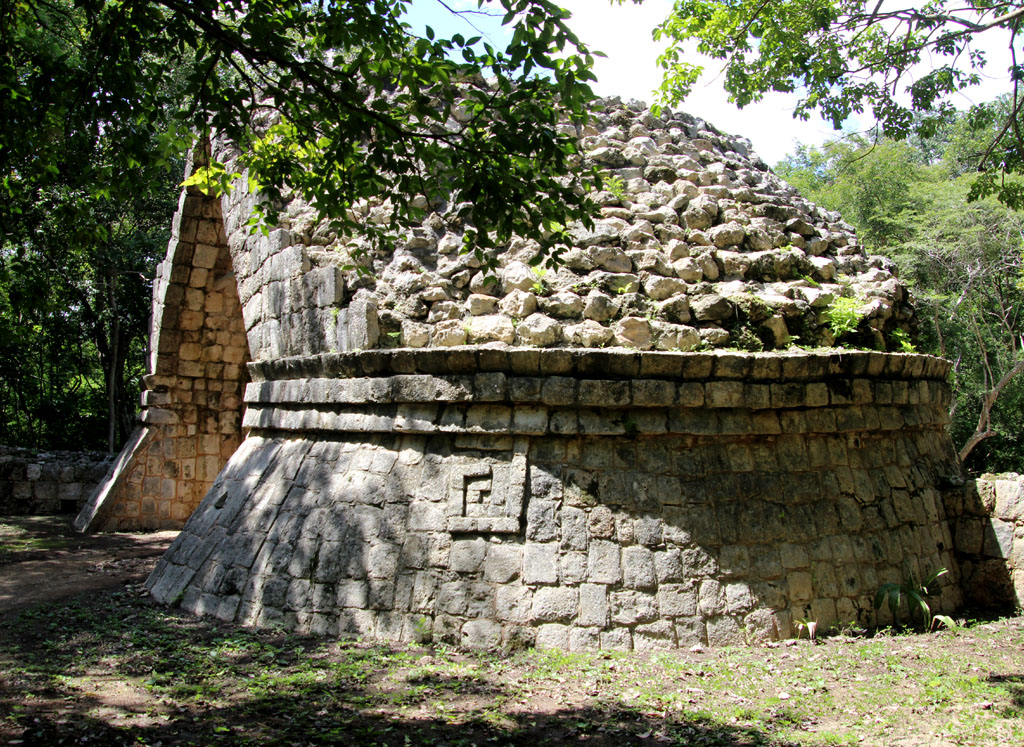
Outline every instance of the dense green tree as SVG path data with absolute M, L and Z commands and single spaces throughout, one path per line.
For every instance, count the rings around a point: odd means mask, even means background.
M 0 226 L 14 226 L 22 207 L 50 187 L 69 186 L 117 201 L 132 198 L 150 167 L 162 165 L 214 130 L 238 144 L 251 182 L 271 198 L 265 205 L 272 222 L 276 199 L 286 187 L 294 188 L 339 228 L 356 228 L 348 210 L 355 201 L 384 193 L 392 196 L 397 224 L 417 214 L 415 195 L 446 199 L 454 188 L 459 198 L 474 204 L 475 242 L 485 245 L 518 232 L 547 236 L 553 246 L 563 225 L 590 215 L 574 158 L 575 138 L 557 133 L 559 116 L 582 121 L 590 97 L 591 57 L 565 24 L 568 14 L 549 0 L 494 0 L 513 30 L 507 49 L 498 50 L 476 38 L 415 37 L 401 19 L 411 0 L 144 0 L 0 0 L 0 181 L 8 199 L 0 202 Z M 209 164 L 203 176 L 222 185 L 232 178 L 219 164 Z
M 1011 63 L 1007 100 L 975 106 L 967 123 L 972 130 L 987 132 L 987 141 L 971 155 L 972 169 L 981 172 L 971 185 L 972 198 L 993 194 L 1006 205 L 1024 207 L 1024 91 L 1018 90 L 1024 68 L 1017 62 L 1018 33 L 1024 14 L 1021 1 L 981 0 L 931 0 L 924 4 L 863 0 L 676 0 L 669 16 L 655 31 L 655 38 L 669 42 L 660 60 L 666 72 L 661 96 L 666 103 L 676 103 L 688 94 L 702 69 L 689 61 L 685 45 L 694 40 L 701 53 L 725 61 L 724 85 L 732 101 L 741 107 L 772 91 L 798 93 L 795 116 L 806 118 L 815 111 L 839 129 L 849 118 L 867 113 L 876 123 L 880 137 L 902 140 L 914 133 L 927 139 L 955 118 L 954 96 L 980 82 L 992 45 L 1005 43 L 996 30 L 1006 30 Z
M 150 280 L 169 239 L 169 216 L 173 210 L 181 166 L 154 174 L 148 188 L 127 201 L 115 202 L 67 189 L 53 188 L 39 192 L 38 199 L 21 214 L 34 230 L 0 244 L 0 442 L 40 448 L 102 448 L 116 450 L 132 428 L 145 357 L 150 306 Z
M 590 55 L 565 26 L 566 13 L 548 0 L 487 0 L 511 29 L 511 40 L 503 51 L 474 38 L 415 37 L 401 19 L 411 0 L 256 0 L 141 0 L 0 0 L 0 434 L 0 440 L 39 447 L 117 445 L 126 435 L 138 394 L 132 385 L 143 360 L 149 295 L 147 279 L 162 251 L 184 155 L 217 131 L 239 144 L 250 184 L 269 196 L 256 220 L 273 221 L 277 198 L 295 188 L 340 230 L 366 230 L 351 220 L 348 208 L 361 198 L 389 193 L 396 208 L 393 232 L 418 213 L 416 194 L 435 200 L 451 197 L 472 204 L 476 233 L 467 233 L 467 246 L 480 248 L 517 232 L 546 236 L 550 247 L 570 220 L 589 219 L 590 210 L 575 157 L 575 139 L 558 133 L 559 118 L 582 121 L 590 96 Z M 234 178 L 219 163 L 204 163 L 195 177 L 216 189 Z M 439 12 L 459 14 L 440 0 L 434 1 Z
M 907 216 L 920 208 L 920 200 L 911 189 L 912 183 L 925 179 L 919 151 L 906 143 L 887 140 L 874 144 L 859 136 L 828 141 L 819 148 L 798 145 L 795 153 L 776 165 L 775 170 L 804 194 L 830 209 L 839 210 L 845 218 L 857 226 L 862 240 L 873 247 L 880 248 L 897 244 L 910 238 Z
M 909 222 L 910 239 L 890 248 L 890 253 L 903 268 L 903 275 L 916 287 L 922 321 L 922 342 L 929 351 L 950 358 L 954 364 L 954 401 L 952 432 L 963 460 L 974 469 L 1020 470 L 1024 464 L 1024 436 L 1021 429 L 1024 409 L 1024 216 L 991 200 L 967 201 L 968 185 L 963 177 L 954 181 L 925 181 L 913 185 L 922 205 Z

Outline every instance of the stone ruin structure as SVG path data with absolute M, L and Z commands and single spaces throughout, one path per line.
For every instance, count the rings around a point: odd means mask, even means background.
M 0 446 L 0 516 L 77 514 L 109 469 L 113 457 L 103 452 L 73 452 L 63 451 L 39 452 L 29 449 Z
M 435 205 L 392 253 L 376 253 L 358 236 L 336 236 L 298 199 L 284 207 L 280 226 L 265 236 L 246 228 L 254 198 L 240 190 L 220 200 L 185 191 L 154 289 L 151 374 L 147 377 L 141 428 L 77 523 L 84 529 L 185 526 L 147 583 L 155 598 L 221 619 L 306 632 L 399 641 L 441 639 L 482 647 L 529 645 L 615 650 L 749 643 L 793 635 L 798 618 L 828 624 L 876 619 L 870 602 L 881 583 L 947 566 L 951 571 L 933 609 L 952 611 L 961 598 L 947 503 L 960 488 L 960 466 L 948 435 L 949 364 L 939 358 L 891 351 L 913 323 L 913 308 L 888 259 L 866 256 L 849 226 L 775 177 L 742 138 L 728 137 L 700 119 L 607 99 L 580 136 L 582 157 L 608 171 L 595 228 L 574 227 L 560 267 L 539 273 L 528 264 L 538 245 L 525 236 L 501 250 L 495 282 L 489 282 L 476 257 L 461 253 L 461 205 Z M 861 320 L 854 341 L 875 351 L 835 348 L 827 313 L 843 297 Z M 389 221 L 389 202 L 356 206 L 370 224 Z

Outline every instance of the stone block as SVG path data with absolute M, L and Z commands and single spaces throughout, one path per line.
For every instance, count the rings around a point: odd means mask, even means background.
M 703 407 L 705 400 L 705 391 L 704 384 L 697 382 L 682 382 L 677 385 L 677 401 L 680 406 L 694 408 Z
M 700 583 L 698 590 L 698 608 L 703 616 L 709 616 L 720 615 L 725 612 L 726 604 L 725 594 L 721 583 L 717 580 L 713 579 L 706 579 Z
M 527 521 L 526 536 L 528 540 L 535 542 L 549 542 L 558 538 L 559 534 L 559 518 L 558 503 L 554 501 L 531 499 L 527 506 Z
M 658 610 L 656 598 L 653 594 L 639 591 L 624 590 L 611 592 L 610 597 L 610 606 L 611 618 L 614 623 L 620 625 L 633 625 L 637 623 L 653 622 L 658 616 Z
M 536 590 L 533 597 L 531 616 L 531 621 L 535 623 L 544 622 L 566 621 L 576 616 L 579 605 L 579 594 L 576 588 L 556 587 L 543 587 Z
M 515 585 L 502 585 L 497 587 L 495 598 L 495 617 L 499 620 L 515 623 L 527 623 L 531 617 L 533 593 L 529 588 Z
M 505 399 L 507 390 L 507 379 L 505 374 L 500 372 L 493 372 L 489 373 L 479 373 L 474 376 L 474 387 L 475 399 L 478 401 L 487 402 L 502 401 Z
M 686 617 L 691 617 L 697 614 L 697 587 L 695 583 L 691 582 L 683 584 L 669 583 L 660 585 L 657 594 L 658 607 L 662 616 L 671 618 Z
M 579 610 L 577 621 L 578 625 L 603 627 L 607 624 L 609 611 L 607 586 L 597 584 L 582 584 L 579 588 Z
M 705 404 L 709 407 L 722 408 L 738 408 L 744 405 L 744 383 L 735 381 L 710 381 L 704 387 Z
M 601 649 L 601 631 L 596 628 L 584 627 L 573 627 L 569 629 L 569 650 L 576 652 L 592 652 Z
M 994 481 L 995 505 L 994 513 L 995 517 L 1007 521 L 1017 521 L 1024 517 L 1024 478 L 1019 477 L 1015 479 L 998 479 Z
M 588 520 L 588 527 L 592 537 L 604 539 L 612 537 L 615 530 L 615 522 L 614 515 L 608 507 L 604 506 L 596 506 L 590 512 Z
M 692 619 L 679 620 L 675 621 L 675 633 L 677 646 L 681 649 L 686 649 L 698 646 L 703 646 L 707 644 L 706 631 L 706 626 L 702 619 L 698 618 L 690 618 Z
M 633 650 L 632 637 L 631 632 L 627 629 L 618 628 L 611 630 L 601 632 L 601 649 L 612 651 L 628 652 Z
M 538 377 L 513 377 L 508 380 L 508 386 L 509 398 L 514 402 L 525 402 L 536 403 L 541 401 L 541 395 L 542 389 L 545 379 Z
M 517 434 L 534 435 L 543 435 L 548 429 L 548 410 L 540 407 L 532 407 L 518 406 L 513 409 L 513 416 L 512 431 Z
M 410 504 L 409 517 L 409 528 L 414 531 L 446 531 L 447 524 L 444 506 L 434 503 L 419 501 Z
M 515 545 L 507 545 L 501 544 L 489 546 L 484 566 L 484 576 L 485 580 L 498 583 L 508 583 L 520 576 L 522 569 L 522 547 Z
M 478 650 L 492 650 L 500 647 L 502 640 L 502 625 L 490 620 L 472 620 L 462 625 L 460 644 L 466 648 Z
M 448 566 L 451 571 L 462 573 L 477 573 L 482 569 L 485 556 L 487 555 L 488 543 L 481 538 L 470 540 L 457 540 L 452 542 Z
M 553 543 L 545 544 L 527 544 L 524 549 L 523 560 L 523 581 L 527 584 L 553 584 L 558 581 L 557 562 L 557 546 Z
M 656 579 L 654 563 L 654 557 L 652 551 L 644 547 L 631 546 L 622 548 L 621 555 L 621 566 L 623 583 L 627 588 L 638 589 L 646 589 L 653 588 L 656 584 Z
M 471 432 L 508 433 L 510 429 L 512 408 L 498 405 L 473 405 L 467 410 L 466 415 L 465 427 Z
M 664 551 L 660 550 L 655 552 L 655 567 L 657 579 L 659 584 L 664 584 L 667 582 L 682 581 L 684 577 L 680 551 L 674 547 Z
M 819 625 L 823 628 L 830 626 L 840 621 L 836 608 L 835 600 L 829 598 L 818 598 L 811 603 L 810 618 L 817 621 Z
M 571 550 L 587 550 L 588 545 L 587 514 L 582 510 L 571 506 L 567 506 L 561 509 L 561 548 Z
M 666 620 L 659 620 L 648 624 L 638 625 L 633 631 L 633 640 L 634 650 L 641 653 L 659 650 L 671 649 L 676 647 L 675 628 L 671 622 Z
M 725 599 L 725 611 L 727 614 L 734 615 L 748 611 L 754 604 L 755 600 L 748 586 L 744 583 L 735 582 L 724 585 Z
M 632 382 L 632 403 L 638 407 L 669 407 L 676 403 L 676 386 L 672 381 L 641 379 Z
M 620 560 L 620 549 L 618 543 L 606 540 L 595 539 L 590 542 L 588 560 L 588 578 L 592 583 L 617 584 L 622 578 L 622 570 Z
M 580 405 L 602 407 L 619 407 L 629 405 L 630 398 L 629 382 L 620 381 L 584 380 L 579 383 L 578 400 Z
M 984 536 L 983 555 L 990 557 L 1007 558 L 1011 557 L 1015 527 L 1013 523 L 993 518 L 984 529 Z
M 586 580 L 587 574 L 587 555 L 583 552 L 567 552 L 559 555 L 559 579 L 560 583 L 574 585 L 578 584 Z
M 745 644 L 745 637 L 742 629 L 735 618 L 727 616 L 710 617 L 706 622 L 706 632 L 708 645 L 713 647 L 740 646 Z
M 549 649 L 566 650 L 569 646 L 569 627 L 562 624 L 549 623 L 541 625 L 537 628 L 535 644 L 536 648 L 541 649 Z
M 649 547 L 655 547 L 661 545 L 663 541 L 663 522 L 659 519 L 647 515 L 634 521 L 634 535 L 637 542 L 642 545 Z M 659 489 L 659 496 L 667 502 L 672 503 L 670 493 L 679 494 L 678 481 L 672 481 L 671 486 L 664 489 Z
M 554 406 L 565 406 L 575 404 L 576 401 L 575 380 L 570 378 L 556 376 L 548 379 L 543 384 L 541 396 L 542 402 L 547 405 Z

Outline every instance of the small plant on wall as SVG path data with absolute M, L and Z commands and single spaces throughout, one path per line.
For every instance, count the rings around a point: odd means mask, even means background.
M 843 337 L 855 333 L 862 319 L 860 311 L 861 302 L 857 298 L 847 297 L 839 297 L 828 307 L 826 314 L 830 329 L 834 338 L 838 341 Z

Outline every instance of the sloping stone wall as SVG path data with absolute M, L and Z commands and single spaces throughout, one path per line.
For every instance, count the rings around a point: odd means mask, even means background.
M 966 602 L 974 606 L 1015 611 L 1024 607 L 1024 477 L 1014 473 L 999 475 L 985 475 L 966 484 L 962 495 L 949 505 Z
M 0 515 L 44 515 L 77 513 L 102 480 L 114 459 L 111 455 L 100 452 L 70 452 L 66 451 L 38 452 L 25 449 L 0 446 Z
M 749 643 L 789 636 L 795 619 L 874 622 L 871 600 L 880 583 L 946 565 L 954 571 L 935 608 L 952 611 L 960 601 L 940 476 L 957 465 L 944 427 L 948 420 L 948 363 L 930 357 L 855 353 L 768 355 L 505 350 L 469 347 L 456 352 L 414 351 L 352 353 L 251 364 L 246 425 L 253 429 L 148 582 L 155 598 L 224 619 L 322 634 L 357 634 L 387 640 L 412 640 L 425 635 L 479 647 L 532 644 L 573 649 L 639 649 Z

